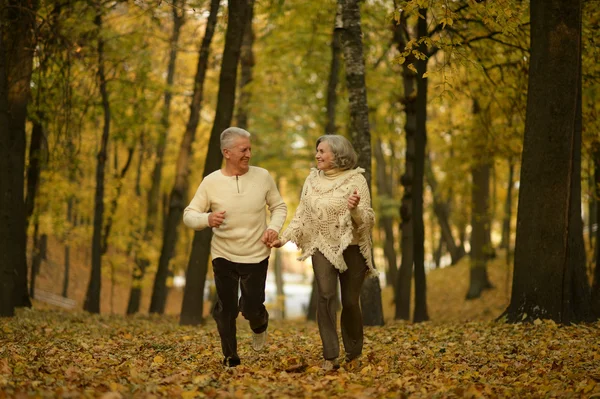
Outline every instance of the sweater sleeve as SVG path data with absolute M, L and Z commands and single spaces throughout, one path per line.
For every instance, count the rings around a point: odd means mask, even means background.
M 270 188 L 267 193 L 266 200 L 270 215 L 269 223 L 267 228 L 275 231 L 279 233 L 282 227 L 285 222 L 287 214 L 287 207 L 280 194 L 273 178 L 268 174 L 268 179 Z
M 282 243 L 287 243 L 285 242 L 291 241 L 298 245 L 302 240 L 303 233 L 302 229 L 303 225 L 302 221 L 304 216 L 305 209 L 304 200 L 304 196 L 308 187 L 309 183 L 309 178 L 307 177 L 303 186 L 301 194 L 299 203 L 294 215 L 288 226 L 282 235 L 281 238 Z
M 210 202 L 207 193 L 207 184 L 206 180 L 203 180 L 190 203 L 185 209 L 183 215 L 183 220 L 185 225 L 195 230 L 201 230 L 209 226 L 208 218 L 209 214 Z
M 356 189 L 360 197 L 360 201 L 357 207 L 350 212 L 353 220 L 359 228 L 360 231 L 370 231 L 374 225 L 375 217 L 373 209 L 371 207 L 371 199 L 369 189 L 366 180 L 362 174 L 359 174 L 351 183 L 351 193 Z

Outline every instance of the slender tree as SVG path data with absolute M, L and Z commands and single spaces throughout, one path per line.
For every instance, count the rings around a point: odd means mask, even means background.
M 243 129 L 248 129 L 249 106 L 251 97 L 250 84 L 253 79 L 253 68 L 255 64 L 255 58 L 253 48 L 255 36 L 252 24 L 254 11 L 253 4 L 253 0 L 248 0 L 250 5 L 249 13 L 247 17 L 250 22 L 246 24 L 241 48 L 240 61 L 239 98 L 236 118 L 237 126 Z
M 379 226 L 383 231 L 385 239 L 383 247 L 384 255 L 387 261 L 386 285 L 391 287 L 395 290 L 395 283 L 397 276 L 397 262 L 396 251 L 394 247 L 393 218 L 390 214 L 388 203 L 392 198 L 393 194 L 389 182 L 389 177 L 386 171 L 386 163 L 382 148 L 383 144 L 379 137 L 373 151 L 376 161 L 376 171 L 377 191 L 380 198 L 381 209 L 381 213 L 379 217 Z
M 550 319 L 560 323 L 580 322 L 591 319 L 590 292 L 585 272 L 585 258 L 581 212 L 581 142 L 582 138 L 581 81 L 581 38 L 582 0 L 551 1 L 533 0 L 530 5 L 531 33 L 531 53 L 524 144 L 523 148 L 516 235 L 515 260 L 511 302 L 505 312 L 506 319 L 511 322 Z
M 246 24 L 251 22 L 247 18 L 253 5 L 253 1 L 228 0 L 228 20 L 219 81 L 219 88 L 214 120 L 208 145 L 204 169 L 203 178 L 221 167 L 223 157 L 220 148 L 220 133 L 231 125 L 235 104 L 235 98 L 238 66 L 241 50 L 241 45 Z M 186 284 L 180 320 L 181 325 L 196 325 L 202 322 L 203 298 L 203 291 L 206 278 L 212 233 L 210 227 L 199 231 L 195 232 L 186 275 Z
M 592 298 L 592 307 L 596 317 L 600 317 L 600 209 L 597 209 L 596 213 L 596 217 L 594 221 L 595 227 L 595 246 L 594 269 L 591 296 Z M 592 153 L 594 166 L 594 188 L 592 192 L 596 199 L 596 204 L 600 204 L 600 141 L 596 141 L 593 145 L 593 149 Z
M 97 32 L 97 54 L 98 58 L 97 73 L 98 83 L 101 96 L 101 101 L 103 112 L 103 126 L 99 150 L 97 155 L 96 174 L 96 185 L 94 201 L 94 215 L 92 245 L 92 264 L 90 278 L 86 294 L 84 305 L 84 310 L 93 313 L 100 313 L 101 273 L 102 251 L 102 234 L 104 211 L 105 169 L 107 154 L 107 149 L 110 131 L 111 117 L 110 103 L 105 68 L 105 40 L 102 36 L 103 22 L 103 6 L 97 2 L 94 22 Z
M 169 43 L 169 59 L 167 67 L 166 85 L 163 97 L 163 105 L 161 114 L 159 134 L 155 151 L 156 156 L 151 179 L 151 186 L 147 194 L 147 204 L 145 225 L 142 235 L 142 244 L 151 242 L 157 226 L 159 202 L 165 151 L 170 125 L 170 117 L 173 86 L 175 77 L 177 56 L 179 48 L 179 42 L 181 30 L 185 22 L 185 0 L 173 0 L 171 7 L 173 23 Z M 132 275 L 132 281 L 126 314 L 138 313 L 140 305 L 142 282 L 150 263 L 143 249 L 138 246 L 135 257 L 135 265 Z
M 365 78 L 365 66 L 363 50 L 360 9 L 359 0 L 337 0 L 341 8 L 343 27 L 341 37 L 343 54 L 345 62 L 346 80 L 349 96 L 350 119 L 349 130 L 353 144 L 358 154 L 358 165 L 365 169 L 365 176 L 370 189 L 371 185 L 371 139 L 369 123 L 369 114 Z M 364 282 L 361 294 L 361 302 L 363 313 L 363 325 L 384 325 L 380 283 L 378 278 L 369 278 Z
M 404 29 L 406 18 L 402 12 L 401 23 L 394 31 L 394 38 L 400 52 L 403 52 L 411 39 L 419 43 L 418 50 L 423 56 L 416 57 L 412 51 L 403 66 L 404 97 L 403 104 L 405 108 L 406 116 L 405 130 L 406 134 L 406 168 L 401 180 L 404 191 L 401 207 L 401 239 L 402 259 L 398 274 L 396 304 L 396 319 L 408 319 L 410 315 L 410 296 L 412 275 L 414 266 L 415 288 L 415 300 L 414 321 L 424 321 L 429 319 L 426 302 L 426 281 L 424 265 L 424 240 L 423 199 L 423 183 L 425 172 L 426 126 L 427 114 L 427 79 L 423 77 L 427 70 L 427 63 L 430 56 L 434 54 L 436 50 L 428 50 L 423 39 L 431 35 L 427 30 L 427 9 L 418 10 L 424 16 L 418 18 L 415 26 L 416 37 L 413 39 L 409 37 L 409 31 Z
M 427 156 L 425 168 L 425 172 L 426 180 L 431 189 L 433 198 L 433 209 L 440 226 L 441 233 L 440 246 L 444 243 L 451 257 L 451 264 L 454 265 L 465 255 L 464 247 L 457 245 L 453 235 L 449 219 L 450 219 L 450 206 L 449 201 L 444 201 L 438 191 L 438 185 L 437 180 L 431 166 L 431 161 Z
M 465 299 L 479 298 L 484 290 L 492 288 L 487 272 L 487 263 L 490 251 L 490 174 L 492 157 L 486 147 L 486 142 L 478 138 L 474 140 L 476 149 L 474 163 L 471 167 L 471 228 L 470 275 L 468 292 Z M 481 113 L 481 108 L 476 98 L 473 102 L 473 115 L 475 119 L 475 131 L 480 125 L 479 120 Z

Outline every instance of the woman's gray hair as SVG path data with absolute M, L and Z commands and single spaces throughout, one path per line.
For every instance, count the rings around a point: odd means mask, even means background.
M 250 138 L 251 134 L 247 131 L 243 129 L 236 127 L 229 127 L 222 132 L 220 136 L 220 147 L 221 151 L 232 147 L 234 141 L 237 137 L 241 137 Z
M 322 142 L 327 142 L 329 145 L 334 157 L 332 164 L 333 167 L 343 170 L 353 169 L 357 165 L 358 156 L 349 140 L 340 135 L 323 135 L 316 140 L 316 148 Z

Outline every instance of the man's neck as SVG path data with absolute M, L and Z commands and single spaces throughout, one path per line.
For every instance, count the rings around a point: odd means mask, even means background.
M 225 165 L 221 170 L 224 175 L 227 176 L 240 176 L 246 174 L 249 170 L 249 168 L 244 170 L 243 170 Z

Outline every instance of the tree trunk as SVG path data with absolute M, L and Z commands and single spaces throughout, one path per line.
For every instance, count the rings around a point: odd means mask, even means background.
M 594 262 L 595 264 L 593 276 L 592 288 L 591 292 L 592 306 L 593 311 L 596 317 L 600 318 L 600 209 L 597 209 L 593 223 L 595 224 L 595 235 L 596 233 L 595 242 L 595 257 Z M 593 148 L 594 178 L 594 189 L 592 193 L 595 198 L 596 204 L 599 204 L 600 196 L 600 141 L 594 143 Z
M 331 57 L 330 72 L 328 81 L 326 101 L 326 112 L 327 118 L 325 130 L 325 134 L 336 134 L 337 130 L 336 123 L 337 87 L 339 80 L 339 75 L 341 67 L 341 34 L 343 27 L 343 23 L 341 11 L 341 5 L 338 3 L 334 24 L 331 43 Z
M 380 199 L 381 209 L 379 220 L 379 224 L 384 233 L 384 255 L 387 261 L 386 285 L 395 288 L 395 284 L 397 273 L 397 263 L 396 252 L 394 246 L 393 220 L 389 213 L 387 206 L 387 202 L 392 200 L 392 196 L 391 189 L 388 184 L 389 178 L 386 171 L 386 163 L 383 152 L 381 139 L 378 137 L 376 146 L 374 148 L 374 154 L 376 159 L 377 187 Z
M 423 213 L 423 193 L 424 171 L 426 148 L 427 92 L 428 80 L 422 76 L 427 72 L 427 59 L 418 59 L 416 63 L 417 75 L 417 88 L 416 111 L 417 115 L 415 141 L 414 175 L 412 191 L 414 240 L 413 239 L 414 251 L 415 293 L 415 307 L 413 321 L 418 322 L 429 320 L 426 301 L 426 279 L 424 263 L 424 241 L 425 237 Z M 427 36 L 427 9 L 420 9 L 425 18 L 419 18 L 417 24 L 418 39 Z M 422 42 L 418 49 L 425 54 L 428 48 Z
M 509 322 L 549 319 L 565 324 L 591 320 L 590 292 L 585 273 L 585 258 L 581 209 L 581 26 L 582 1 L 576 0 L 546 2 L 535 0 L 531 2 L 531 58 L 518 207 L 514 271 L 511 301 L 505 313 Z
M 278 319 L 283 320 L 285 319 L 285 302 L 284 283 L 282 266 L 281 253 L 281 249 L 275 249 L 274 254 L 274 270 L 276 286 L 276 298 L 278 314 Z
M 248 14 L 253 6 L 253 1 L 246 2 L 244 1 L 228 0 L 229 13 L 219 83 L 219 87 L 215 117 L 209 141 L 203 174 L 203 178 L 220 168 L 223 156 L 220 150 L 220 135 L 222 131 L 229 127 L 232 120 L 235 103 L 237 72 L 241 49 L 241 45 L 246 23 L 248 23 Z M 209 227 L 195 233 L 186 276 L 186 281 L 180 321 L 181 325 L 196 325 L 202 322 L 203 292 L 211 246 L 212 231 Z M 213 4 L 214 6 L 214 19 L 217 13 L 218 0 L 213 0 L 211 4 L 211 17 L 213 17 Z M 191 117 L 188 126 L 193 122 Z
M 369 121 L 366 86 L 365 81 L 365 67 L 363 51 L 360 9 L 358 0 L 338 0 L 338 4 L 341 8 L 343 27 L 341 35 L 342 46 L 345 62 L 346 79 L 349 96 L 349 104 L 350 116 L 349 131 L 354 147 L 358 154 L 358 165 L 365 169 L 365 177 L 370 189 L 371 185 L 371 150 Z M 384 325 L 381 290 L 378 278 L 367 278 L 364 283 L 361 292 L 361 302 L 364 325 Z
M 588 178 L 589 191 L 588 212 L 588 240 L 591 253 L 594 253 L 595 249 L 594 244 L 594 223 L 596 219 L 597 207 L 597 200 L 595 196 L 595 178 L 593 172 L 594 168 L 593 163 L 593 159 L 591 159 L 590 162 L 590 172 Z M 592 158 L 593 158 L 594 154 L 592 154 Z
M 24 196 L 24 172 L 26 143 L 26 126 L 27 106 L 30 96 L 30 84 L 35 43 L 34 31 L 35 17 L 38 5 L 37 1 L 8 0 L 4 2 L 0 12 L 0 98 L 0 193 L 0 285 L 0 317 L 9 317 L 14 315 L 14 307 L 19 306 L 31 306 L 27 288 L 26 235 L 25 229 L 26 221 L 26 214 Z
M 117 180 L 116 190 L 115 195 L 111 201 L 110 208 L 107 216 L 107 220 L 104 227 L 104 232 L 102 240 L 102 252 L 103 256 L 107 251 L 108 247 L 108 240 L 112 227 L 113 220 L 117 210 L 118 203 L 121 193 L 123 185 L 123 181 L 126 174 L 131 164 L 134 149 L 129 147 L 127 160 L 119 175 L 115 174 L 115 180 Z
M 445 244 L 451 257 L 451 264 L 454 265 L 465 255 L 464 247 L 457 245 L 454 239 L 449 221 L 450 214 L 448 201 L 442 202 L 439 194 L 437 191 L 437 181 L 431 166 L 431 162 L 428 157 L 426 161 L 425 170 L 426 179 L 432 191 L 434 212 L 439 222 L 441 234 L 441 238 Z M 442 246 L 441 241 L 440 243 L 440 249 Z
M 175 0 L 172 5 L 173 26 L 170 40 L 169 59 L 167 69 L 166 88 L 163 96 L 164 100 L 162 110 L 158 140 L 156 144 L 156 156 L 152 176 L 150 189 L 147 194 L 146 224 L 142 236 L 142 245 L 137 247 L 135 258 L 135 264 L 132 275 L 132 281 L 127 309 L 127 315 L 138 313 L 140 305 L 142 282 L 150 262 L 143 249 L 143 244 L 151 245 L 157 223 L 159 212 L 159 203 L 164 155 L 167 140 L 170 127 L 170 106 L 172 99 L 172 90 L 174 81 L 180 33 L 185 21 L 185 14 L 183 10 L 185 5 L 185 0 Z M 142 148 L 140 163 L 143 156 Z
M 67 227 L 64 252 L 64 272 L 62 290 L 62 296 L 66 298 L 68 295 L 70 272 L 70 234 L 71 228 L 77 225 L 77 220 L 74 216 L 73 207 L 74 201 L 74 197 L 70 196 L 67 203 Z
M 509 172 L 508 177 L 507 190 L 507 194 L 505 202 L 505 209 L 503 221 L 502 236 L 501 247 L 505 249 L 506 257 L 507 264 L 510 264 L 510 260 L 511 256 L 510 252 L 511 250 L 510 240 L 511 230 L 512 208 L 512 199 L 513 193 L 512 193 L 514 181 L 514 169 L 515 167 L 514 162 L 511 157 L 508 161 Z
M 403 193 L 400 210 L 401 221 L 400 225 L 401 247 L 401 262 L 396 282 L 395 319 L 410 320 L 410 304 L 414 258 L 414 215 L 412 198 L 413 194 L 415 150 L 415 138 L 417 127 L 416 89 L 415 74 L 403 64 L 402 73 L 404 92 L 403 104 L 406 117 L 404 129 L 406 142 L 405 169 L 404 175 L 400 178 L 400 183 L 403 187 Z M 394 26 L 394 40 L 399 52 L 403 51 L 407 41 L 403 35 L 403 25 L 407 22 L 403 12 L 401 23 Z M 406 60 L 405 64 L 415 60 L 412 54 Z
M 472 167 L 472 203 L 471 224 L 472 228 L 471 237 L 470 266 L 470 282 L 468 291 L 466 295 L 466 299 L 470 299 L 479 298 L 484 290 L 492 287 L 488 279 L 487 272 L 488 248 L 487 232 L 489 223 L 489 190 L 490 168 L 489 163 L 483 162 Z
M 254 0 L 245 0 L 249 2 L 249 12 L 241 47 L 240 60 L 240 68 L 239 97 L 236 120 L 237 126 L 248 131 L 248 109 L 250 102 L 250 98 L 251 94 L 248 86 L 253 81 L 252 71 L 255 64 L 255 60 L 253 50 L 253 45 L 255 37 L 252 26 L 253 14 L 253 4 Z
M 31 266 L 30 276 L 29 293 L 30 298 L 35 298 L 35 283 L 37 275 L 40 269 L 42 259 L 43 251 L 45 251 L 42 247 L 42 245 L 46 245 L 42 241 L 39 235 L 39 224 L 37 220 L 34 225 L 33 244 L 33 252 Z M 42 237 L 46 237 L 45 235 Z
M 39 181 L 41 170 L 41 162 L 44 134 L 42 122 L 45 115 L 39 111 L 33 123 L 33 125 L 29 150 L 29 163 L 27 169 L 27 191 L 25 200 L 26 218 L 25 232 L 27 233 L 29 222 L 34 210 L 35 200 L 39 185 Z
M 199 119 L 199 111 L 202 105 L 204 79 L 206 67 L 202 68 L 201 62 L 208 62 L 200 57 L 194 85 L 194 90 L 190 107 L 190 117 L 183 137 L 181 142 L 176 165 L 176 173 L 175 182 L 169 196 L 168 205 L 164 220 L 163 242 L 156 275 L 154 281 L 149 312 L 163 314 L 165 309 L 168 290 L 166 283 L 169 273 L 169 263 L 173 255 L 177 240 L 177 229 L 181 222 L 183 210 L 186 205 L 188 187 L 189 165 L 192 154 L 192 145 L 194 141 Z M 173 8 L 174 23 L 173 38 L 178 40 L 180 27 L 183 23 L 183 14 L 179 15 L 175 6 Z M 170 97 L 165 97 L 165 108 L 170 104 Z M 175 55 L 171 58 L 174 63 Z
M 315 277 L 313 277 L 311 293 L 307 310 L 307 321 L 317 321 L 317 313 L 318 293 L 318 289 Z
M 107 156 L 107 147 L 110 130 L 111 115 L 104 61 L 104 40 L 102 37 L 102 27 L 103 23 L 102 10 L 102 6 L 97 4 L 96 16 L 94 22 L 97 28 L 98 42 L 97 46 L 98 56 L 98 77 L 103 109 L 104 119 L 103 131 L 100 144 L 100 149 L 97 155 L 96 178 L 96 187 L 94 203 L 94 215 L 92 245 L 92 262 L 91 273 L 84 304 L 84 310 L 93 313 L 100 313 L 101 273 L 102 249 L 102 233 L 104 209 L 104 201 L 105 167 Z

